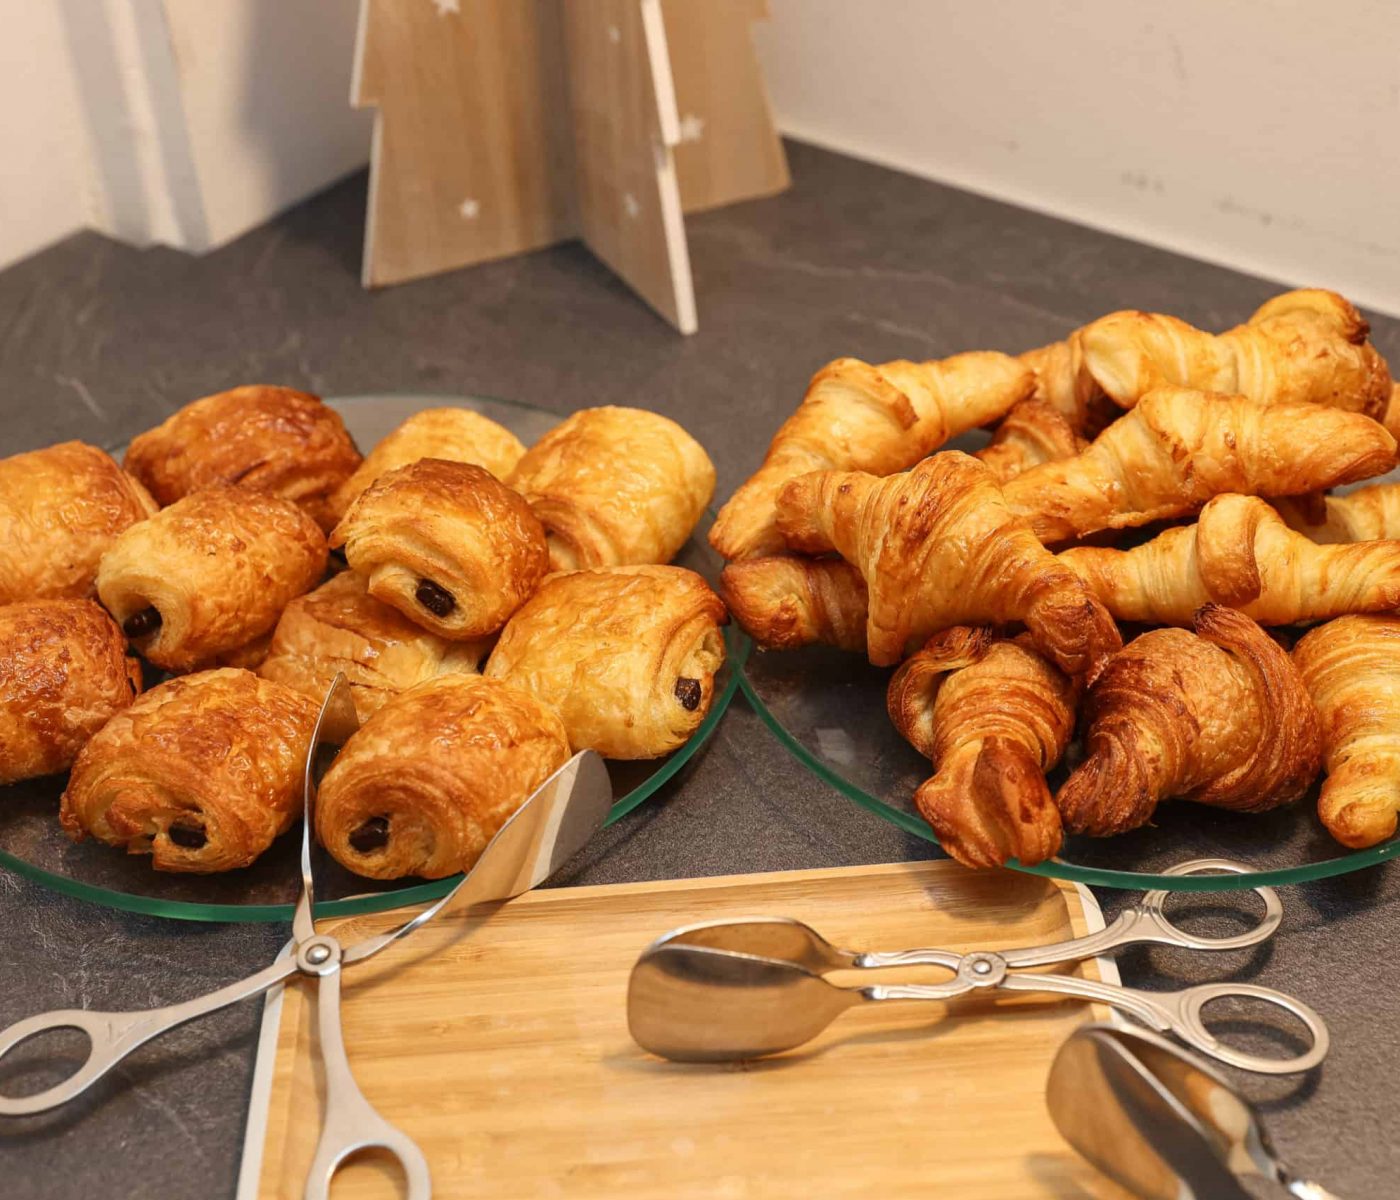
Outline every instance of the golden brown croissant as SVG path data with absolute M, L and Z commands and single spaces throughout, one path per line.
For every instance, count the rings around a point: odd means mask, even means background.
M 1327 774 L 1319 799 L 1319 816 L 1333 836 L 1348 847 L 1361 848 L 1382 842 L 1395 834 L 1400 806 L 1400 619 L 1388 616 L 1346 616 L 1307 633 L 1294 648 L 1293 659 L 1320 714 Z
M 282 614 L 259 673 L 321 703 L 337 673 L 346 674 L 358 716 L 362 722 L 394 696 L 430 678 L 447 673 L 476 673 L 489 648 L 487 642 L 451 642 L 434 635 L 368 594 L 363 576 L 346 570 L 311 592 L 292 601 Z
M 1394 461 L 1395 441 L 1379 424 L 1360 414 L 1313 404 L 1265 404 L 1245 398 L 1163 387 L 1147 395 L 1076 457 L 1035 467 L 1005 484 L 1006 500 L 1013 512 L 1027 519 L 1044 543 L 1061 542 L 1106 528 L 1124 528 L 1194 512 L 1210 497 L 1227 492 L 1280 496 L 1307 492 L 1384 473 Z
M 338 862 L 357 874 L 385 880 L 413 874 L 435 879 L 469 869 L 505 821 L 571 755 L 566 733 L 556 713 L 529 693 L 500 680 L 473 675 L 445 675 L 422 683 L 385 704 L 346 742 L 319 786 L 315 810 L 316 836 Z
M 814 643 L 831 644 L 850 651 L 865 652 L 868 599 L 866 585 L 858 570 L 841 558 L 814 559 L 792 556 L 776 556 L 729 563 L 721 574 L 721 593 L 729 611 L 759 647 L 766 649 L 792 649 Z
M 985 628 L 952 628 L 934 636 L 923 649 L 904 662 L 891 679 L 887 696 L 889 714 L 899 732 L 933 763 L 936 773 L 915 791 L 914 801 L 947 852 L 968 866 L 1000 866 L 1013 857 L 1030 866 L 1058 853 L 1062 837 L 1061 822 L 1044 775 L 1058 763 L 1073 733 L 1077 684 L 1020 640 L 998 639 Z
M 661 756 L 683 744 L 703 721 L 713 701 L 715 676 L 725 658 L 720 624 L 727 619 L 723 603 L 699 575 L 679 567 L 643 566 L 593 569 L 552 575 L 507 624 L 484 672 L 526 689 L 560 714 L 574 750 L 589 748 L 614 759 L 645 759 Z
M 547 532 L 551 571 L 589 567 L 670 562 L 686 542 L 713 495 L 716 472 L 703 447 L 678 424 L 658 414 L 633 408 L 608 406 L 576 412 L 546 434 L 525 453 L 506 482 L 525 497 Z
M 1085 711 L 1084 759 L 1055 797 L 1066 828 L 1099 836 L 1124 832 L 1148 822 L 1159 802 L 1175 797 L 1245 812 L 1260 812 L 1297 800 L 1306 790 L 1320 768 L 1321 748 L 1317 713 L 1288 654 L 1246 615 L 1215 605 L 1205 605 L 1196 615 L 1194 633 L 1183 629 L 1157 629 L 1142 635 L 1109 660 L 1088 690 Z
M 1400 483 L 1380 483 L 1357 489 L 1344 496 L 1312 495 L 1291 500 L 1282 499 L 1277 502 L 1278 510 L 1291 527 L 1314 542 L 1322 544 L 1352 543 L 1400 538 Z
M 104 610 L 93 601 L 50 599 L 0 606 L 0 785 L 68 769 L 82 746 L 113 714 L 129 705 L 142 686 L 139 662 L 126 656 L 126 638 Z
M 293 691 L 244 670 L 225 668 L 174 678 L 146 692 L 110 720 L 80 751 L 61 802 L 60 821 L 75 841 L 87 834 L 135 854 L 151 854 L 156 870 L 209 873 L 245 866 L 254 861 L 301 814 L 303 767 L 319 705 Z
M 786 548 L 773 521 L 778 494 L 789 480 L 815 470 L 857 470 L 883 476 L 908 468 L 958 434 L 995 421 L 1032 393 L 1035 378 L 1029 369 L 1008 356 L 993 352 L 975 352 L 923 363 L 896 361 L 876 366 L 851 358 L 836 359 L 813 376 L 801 405 L 778 430 L 758 471 L 722 507 L 708 537 L 712 546 L 729 561 L 782 553 Z
M 1034 373 L 1036 385 L 1031 397 L 1037 402 L 1048 404 L 1062 415 L 1077 435 L 1093 437 L 1119 415 L 1117 407 L 1105 395 L 1084 366 L 1080 330 L 1075 330 L 1064 340 L 1024 352 L 1017 359 Z
M 225 486 L 193 493 L 120 535 L 102 558 L 96 582 L 99 597 L 143 655 L 155 665 L 180 671 L 206 664 L 271 630 L 287 603 L 316 584 L 324 572 L 327 556 L 326 542 L 317 524 L 292 502 L 270 495 Z
M 1216 337 L 1171 316 L 1133 311 L 1114 312 L 1088 325 L 1077 333 L 1085 370 L 1113 401 L 1127 408 L 1152 389 L 1173 386 L 1244 395 L 1267 404 L 1313 402 L 1380 417 L 1389 399 L 1391 383 L 1386 363 L 1366 340 L 1370 329 L 1355 307 L 1336 293 L 1308 288 L 1273 298 L 1245 323 Z
M 407 419 L 377 443 L 359 466 L 336 491 L 331 501 L 331 508 L 337 520 L 345 514 L 351 504 L 370 484 L 389 471 L 424 458 L 433 458 L 479 465 L 501 480 L 506 479 L 525 451 L 525 447 L 508 429 L 473 410 L 453 407 L 423 409 Z
M 1305 623 L 1349 613 L 1391 611 L 1400 608 L 1400 541 L 1379 541 L 1346 545 L 1318 545 L 1290 529 L 1276 511 L 1259 498 L 1227 494 L 1209 500 L 1194 525 L 1170 529 L 1131 550 L 1085 547 L 1067 550 L 1058 557 L 1079 574 L 1117 620 L 1149 624 L 1191 625 L 1193 614 L 1208 601 L 1238 610 L 1264 625 Z
M 545 531 L 524 499 L 481 466 L 436 459 L 423 459 L 385 474 L 358 497 L 331 535 L 331 546 L 343 546 L 350 567 L 367 578 L 368 593 L 444 639 L 473 641 L 496 632 L 533 591 L 549 567 Z
M 119 533 L 156 512 L 156 504 L 141 484 L 124 472 L 108 454 L 94 446 L 72 441 L 0 460 L 0 605 L 44 598 L 85 598 L 93 594 L 98 562 Z
M 911 641 L 955 625 L 1024 622 L 1040 648 L 1068 673 L 1082 673 L 1121 644 L 1114 621 L 1071 570 L 1061 564 L 1036 539 L 1026 522 L 1012 514 L 987 466 L 960 452 L 941 452 L 902 474 L 883 479 L 855 472 L 817 472 L 792 480 L 778 498 L 778 525 L 790 545 L 803 552 L 820 553 L 835 550 L 862 573 L 869 590 L 867 646 L 870 661 L 879 666 L 897 663 Z
M 283 387 L 255 385 L 235 388 L 188 403 L 160 425 L 132 439 L 123 464 L 166 506 L 197 490 L 218 485 L 235 485 L 279 496 L 297 503 L 327 531 L 336 522 L 330 498 L 360 463 L 360 456 L 339 415 L 313 395 Z
M 1047 401 L 1029 400 L 1016 405 L 997 428 L 989 445 L 973 455 L 988 465 L 999 482 L 1004 482 L 1041 463 L 1058 461 L 1076 456 L 1089 444 L 1078 436 L 1067 418 Z

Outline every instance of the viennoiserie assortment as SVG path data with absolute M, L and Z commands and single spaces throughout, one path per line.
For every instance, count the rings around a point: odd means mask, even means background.
M 315 833 L 339 864 L 367 878 L 444 877 L 469 868 L 499 827 L 547 776 L 585 747 L 615 759 L 657 759 L 680 747 L 706 718 L 724 656 L 725 605 L 699 574 L 669 563 L 690 537 L 714 491 L 714 468 L 702 447 L 674 421 L 636 408 L 604 407 L 574 413 L 530 447 L 483 414 L 455 407 L 418 410 L 362 457 L 339 414 L 316 397 L 287 388 L 256 385 L 196 400 L 132 441 L 121 464 L 96 447 L 74 441 L 0 460 L 0 786 L 68 771 L 56 818 L 74 839 L 89 838 L 148 858 L 157 870 L 201 874 L 248 866 L 300 816 L 303 767 L 320 704 L 337 673 L 346 675 L 362 726 L 342 747 L 321 785 Z
M 844 358 L 817 372 L 800 407 L 779 429 L 758 472 L 723 506 L 709 536 L 726 560 L 720 589 L 734 617 L 761 648 L 779 652 L 824 642 L 891 668 L 886 703 L 894 727 L 931 765 L 912 801 L 948 852 L 968 865 L 1035 864 L 1059 854 L 1066 833 L 1108 836 L 1149 825 L 1159 805 L 1174 798 L 1252 814 L 1299 801 L 1321 777 L 1320 823 L 1346 847 L 1371 847 L 1395 835 L 1400 790 L 1400 484 L 1379 483 L 1337 496 L 1328 492 L 1395 469 L 1400 395 L 1360 313 L 1338 294 L 1310 288 L 1274 297 L 1241 326 L 1216 336 L 1161 313 L 1113 312 L 1059 342 L 1021 355 L 966 353 L 939 362 L 867 364 Z M 954 434 L 990 427 L 991 440 L 974 454 L 941 448 Z

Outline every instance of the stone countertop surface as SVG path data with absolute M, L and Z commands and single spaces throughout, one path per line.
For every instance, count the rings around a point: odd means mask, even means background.
M 701 331 L 681 339 L 579 245 L 567 245 L 376 293 L 358 286 L 365 178 L 357 175 L 203 259 L 161 248 L 134 250 L 90 233 L 77 235 L 0 274 L 0 456 L 72 438 L 117 445 L 192 399 L 243 382 L 277 382 L 329 395 L 390 391 L 485 394 L 518 399 L 560 412 L 611 402 L 650 408 L 678 419 L 707 446 L 719 469 L 717 496 L 725 497 L 758 462 L 772 430 L 799 400 L 812 370 L 841 353 L 867 359 L 934 358 L 974 347 L 1016 351 L 1055 339 L 1098 314 L 1124 306 L 1167 311 L 1210 329 L 1235 324 L 1280 286 L 802 145 L 789 144 L 794 185 L 788 194 L 688 218 Z M 1285 890 L 1286 919 L 1277 940 L 1257 952 L 1213 957 L 1158 950 L 1131 950 L 1119 959 L 1126 982 L 1163 988 L 1230 972 L 1299 995 L 1329 1019 L 1335 1044 L 1323 1071 L 1304 1083 L 1242 1077 L 1287 1160 L 1344 1196 L 1381 1197 L 1400 1187 L 1400 1144 L 1390 1131 L 1400 1094 L 1400 962 L 1392 937 L 1400 921 L 1400 872 L 1393 866 Z M 148 1045 L 72 1106 L 0 1127 L 0 1192 L 10 1200 L 84 1200 L 89 1196 L 211 1200 L 234 1196 L 260 1004 L 245 1002 Z M 854 806 L 802 767 L 769 735 L 740 695 L 697 758 L 644 806 L 604 833 L 562 882 L 594 883 L 857 864 L 926 857 L 933 849 Z M 205 925 L 134 916 L 79 902 L 0 871 L 0 1026 L 40 1010 L 76 1006 L 121 1009 L 180 1002 L 266 964 L 288 935 L 281 925 Z M 1400 321 L 1374 319 L 1378 348 L 1400 362 Z M 1099 891 L 1110 914 L 1125 897 Z

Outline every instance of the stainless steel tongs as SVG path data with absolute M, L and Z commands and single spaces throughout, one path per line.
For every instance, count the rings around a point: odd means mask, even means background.
M 308 1200 L 326 1198 L 332 1177 L 349 1156 L 364 1148 L 381 1148 L 397 1158 L 406 1173 L 409 1200 L 426 1200 L 431 1194 L 429 1169 L 418 1145 L 374 1110 L 355 1082 L 345 1050 L 340 1017 L 340 973 L 343 966 L 364 961 L 443 912 L 518 896 L 543 882 L 580 849 L 602 825 L 612 803 L 611 783 L 602 759 L 591 750 L 578 753 L 541 785 L 496 834 L 470 872 L 448 893 L 395 928 L 345 947 L 334 935 L 317 931 L 310 838 L 315 792 L 314 763 L 322 743 L 342 743 L 358 725 L 348 683 L 338 674 L 321 708 L 306 759 L 301 863 L 302 885 L 293 920 L 293 953 L 244 979 L 185 1003 L 136 1012 L 97 1012 L 78 1009 L 59 1010 L 23 1019 L 0 1032 L 0 1058 L 25 1040 L 56 1029 L 77 1028 L 90 1038 L 87 1061 L 64 1082 L 36 1094 L 17 1098 L 0 1096 L 0 1116 L 26 1115 L 49 1110 L 74 1099 L 145 1042 L 192 1019 L 261 993 L 297 974 L 317 981 L 318 1034 L 327 1085 L 322 1130 L 303 1196 Z

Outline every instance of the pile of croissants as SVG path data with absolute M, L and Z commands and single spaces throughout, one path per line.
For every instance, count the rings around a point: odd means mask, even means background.
M 970 866 L 1039 862 L 1058 853 L 1066 832 L 1106 836 L 1144 825 L 1169 797 L 1254 813 L 1298 800 L 1326 768 L 1318 809 L 1324 826 L 1347 847 L 1369 847 L 1395 834 L 1400 785 L 1400 484 L 1380 484 L 1335 497 L 1327 491 L 1395 468 L 1400 397 L 1357 309 L 1333 292 L 1301 289 L 1271 299 L 1242 325 L 1216 336 L 1165 314 L 1119 311 L 1080 328 L 1063 341 L 1016 357 L 983 351 L 925 363 L 836 360 L 816 374 L 801 405 L 779 430 L 761 467 L 720 510 L 710 541 L 728 561 L 720 587 L 736 620 L 765 649 L 827 642 L 891 666 L 887 709 L 897 729 L 934 767 L 913 798 L 948 852 Z M 974 455 L 936 450 L 954 436 L 995 424 L 990 443 Z M 1046 780 L 1076 736 L 1079 758 L 1054 796 Z
M 658 758 L 683 744 L 707 716 L 723 654 L 724 603 L 698 574 L 668 564 L 690 536 L 714 491 L 714 468 L 702 447 L 674 421 L 636 408 L 602 407 L 574 413 L 527 450 L 510 431 L 470 409 L 434 408 L 412 416 L 362 458 L 338 414 L 314 396 L 282 387 L 251 386 L 195 400 L 131 442 L 122 466 L 97 447 L 74 441 L 0 460 L 0 785 L 70 770 L 58 817 L 67 831 L 145 855 L 162 871 L 213 872 L 249 865 L 300 816 L 302 772 L 319 707 L 337 672 L 348 677 L 361 727 L 344 744 L 319 787 L 315 835 L 348 870 L 374 878 L 441 877 L 468 868 L 511 812 L 578 749 L 624 759 Z M 153 667 L 164 679 L 142 692 Z

